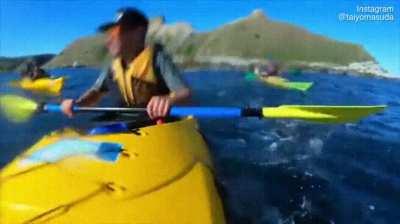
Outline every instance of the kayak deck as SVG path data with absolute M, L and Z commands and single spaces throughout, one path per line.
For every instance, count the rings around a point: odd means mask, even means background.
M 212 171 L 212 166 L 207 146 L 201 135 L 196 129 L 197 123 L 192 118 L 181 121 L 142 128 L 132 133 L 126 133 L 95 135 L 81 135 L 74 131 L 66 131 L 46 136 L 4 168 L 0 173 L 2 186 L 0 190 L 1 197 L 0 202 L 0 223 L 34 223 L 38 222 L 55 223 L 212 223 L 225 223 L 221 202 L 215 186 Z M 31 155 L 62 139 L 76 139 L 94 142 L 108 142 L 121 144 L 122 150 L 115 162 L 105 161 L 90 155 L 73 155 L 51 163 L 38 161 L 26 163 Z
M 259 78 L 265 82 L 265 83 L 278 88 L 287 89 L 297 90 L 302 91 L 306 91 L 310 88 L 312 87 L 313 83 L 311 82 L 291 82 L 281 77 L 270 76 L 268 77 L 261 77 Z

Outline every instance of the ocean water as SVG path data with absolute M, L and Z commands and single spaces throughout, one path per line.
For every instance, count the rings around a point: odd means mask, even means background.
M 274 106 L 290 104 L 361 105 L 386 104 L 389 106 L 384 112 L 364 119 L 355 124 L 331 125 L 317 124 L 291 120 L 274 120 L 251 118 L 229 120 L 214 119 L 200 120 L 200 127 L 210 147 L 215 165 L 216 178 L 220 191 L 229 223 L 400 223 L 400 109 L 400 81 L 379 78 L 318 74 L 285 75 L 289 79 L 299 81 L 314 81 L 314 87 L 306 93 L 271 88 L 257 81 L 246 81 L 241 72 L 204 70 L 184 73 L 184 78 L 193 91 L 192 104 L 212 106 Z M 43 114 L 33 118 L 29 123 L 19 124 L 12 124 L 0 117 L 0 125 L 2 132 L 0 140 L 0 167 L 50 131 L 70 126 L 83 128 L 93 126 L 92 115 L 79 115 L 71 120 L 56 114 Z M 61 98 L 78 96 L 93 83 L 99 71 L 95 69 L 60 69 L 51 71 L 55 76 L 69 75 L 61 97 L 50 97 L 32 93 L 10 87 L 7 83 L 18 78 L 17 74 L 9 73 L 0 74 L 0 93 L 12 93 L 33 98 L 39 101 L 59 102 Z M 105 98 L 103 105 L 112 104 L 114 98 Z

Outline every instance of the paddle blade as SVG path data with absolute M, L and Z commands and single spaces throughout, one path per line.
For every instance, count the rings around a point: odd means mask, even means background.
M 2 95 L 4 96 L 0 96 L 0 108 L 5 117 L 10 120 L 17 123 L 26 121 L 27 120 L 35 113 L 38 108 L 38 104 L 37 103 L 33 101 L 19 96 L 13 95 Z
M 263 116 L 267 118 L 279 118 L 298 119 L 322 123 L 339 123 L 356 122 L 361 119 L 365 117 L 381 111 L 387 107 L 385 105 L 367 106 L 319 106 L 315 105 L 311 106 L 299 105 L 283 105 L 278 107 L 272 108 L 268 108 L 266 107 L 262 109 Z

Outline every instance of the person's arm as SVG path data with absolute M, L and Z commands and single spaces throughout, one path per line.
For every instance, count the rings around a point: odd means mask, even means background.
M 187 86 L 182 77 L 181 73 L 177 67 L 173 62 L 170 56 L 164 51 L 160 51 L 156 57 L 157 63 L 156 63 L 159 67 L 160 72 L 162 77 L 170 92 L 169 96 L 173 104 L 182 102 L 187 100 L 190 96 L 190 90 Z
M 70 99 L 66 99 L 62 101 L 61 105 L 63 113 L 67 115 L 68 117 L 72 117 L 73 113 L 72 109 L 74 105 L 81 106 L 91 106 L 97 104 L 105 93 L 109 90 L 109 86 L 111 81 L 111 72 L 108 68 L 104 70 L 103 71 L 97 79 L 94 85 L 80 97 L 75 101 L 76 100 Z
M 87 91 L 80 97 L 75 101 L 75 104 L 79 106 L 92 106 L 98 103 L 103 95 L 105 93 L 97 89 L 92 88 Z
M 191 93 L 189 88 L 185 87 L 186 88 L 179 89 L 170 93 L 168 96 L 170 98 L 172 106 L 173 105 L 177 103 L 182 102 L 183 102 L 187 101 L 190 97 L 190 95 Z
M 156 66 L 158 66 L 161 75 L 165 83 L 169 89 L 170 93 L 166 95 L 154 96 L 151 98 L 147 106 L 147 110 L 149 115 L 152 119 L 159 117 L 164 117 L 167 115 L 170 108 L 174 104 L 186 101 L 190 96 L 190 90 L 182 79 L 180 72 L 172 61 L 172 60 L 164 51 L 159 51 L 155 58 L 156 62 Z

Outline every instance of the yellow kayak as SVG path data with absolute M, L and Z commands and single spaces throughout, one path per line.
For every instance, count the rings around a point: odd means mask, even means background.
M 288 80 L 281 77 L 273 76 L 269 76 L 265 77 L 259 76 L 261 80 L 270 85 L 279 88 L 286 89 L 290 89 L 302 91 L 306 91 L 314 84 L 311 82 L 294 82 L 288 81 Z
M 31 79 L 24 79 L 12 84 L 20 88 L 27 90 L 42 92 L 53 94 L 59 94 L 61 91 L 63 87 L 65 78 L 64 77 L 60 77 L 60 78 L 53 79 L 49 78 L 43 78 L 36 80 L 32 81 Z
M 197 122 L 190 118 L 181 121 L 146 127 L 131 132 L 83 135 L 71 130 L 53 133 L 43 138 L 0 171 L 0 223 L 128 223 L 225 223 L 222 205 L 214 183 L 212 165 L 208 149 L 201 135 L 197 130 Z M 91 148 L 96 148 L 96 153 L 102 152 L 105 157 L 90 155 Z M 113 147 L 105 146 L 119 146 L 120 151 L 113 151 Z M 81 147 L 76 147 L 76 142 L 81 142 Z

